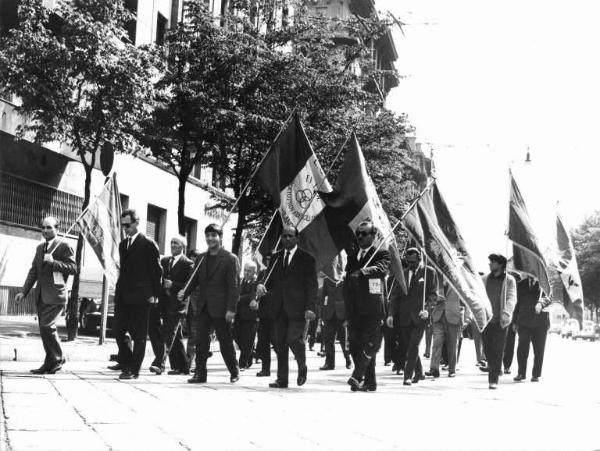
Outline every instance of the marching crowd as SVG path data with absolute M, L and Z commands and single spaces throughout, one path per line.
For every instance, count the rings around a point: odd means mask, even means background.
M 549 317 L 544 310 L 551 302 L 531 277 L 508 274 L 506 257 L 497 253 L 489 255 L 490 272 L 482 277 L 492 309 L 492 318 L 483 331 L 479 331 L 468 308 L 463 306 L 459 296 L 432 267 L 426 265 L 420 249 L 408 248 L 404 256 L 405 291 L 390 272 L 391 259 L 389 252 L 374 245 L 378 229 L 369 221 L 362 221 L 355 230 L 356 250 L 349 253 L 343 281 L 337 283 L 317 272 L 315 258 L 297 246 L 299 232 L 293 227 L 283 227 L 281 248 L 270 256 L 267 268 L 259 273 L 255 264 L 249 261 L 241 271 L 238 257 L 223 248 L 223 229 L 214 223 L 205 228 L 206 252 L 185 254 L 186 239 L 177 235 L 170 240 L 171 255 L 160 258 L 157 245 L 138 230 L 139 218 L 134 209 L 122 212 L 121 225 L 127 237 L 119 244 L 120 272 L 115 291 L 115 336 L 118 347 L 117 363 L 109 368 L 120 372 L 119 379 L 137 379 L 142 366 L 148 336 L 155 356 L 149 370 L 157 374 L 165 373 L 169 361 L 169 374 L 191 374 L 188 383 L 206 383 L 212 336 L 216 336 L 232 384 L 239 380 L 240 373 L 260 361 L 259 377 L 271 377 L 271 347 L 277 356 L 276 377 L 268 386 L 274 389 L 285 389 L 289 383 L 289 350 L 297 362 L 297 386 L 307 382 L 306 341 L 312 350 L 320 328 L 321 353 L 324 357 L 323 371 L 335 369 L 335 340 L 339 341 L 347 370 L 353 370 L 347 382 L 352 391 L 373 391 L 377 389 L 376 356 L 383 342 L 384 364 L 403 377 L 403 384 L 409 386 L 429 377 L 438 378 L 445 369 L 449 377 L 455 377 L 463 338 L 473 338 L 479 369 L 488 373 L 489 389 L 496 389 L 501 372 L 509 375 L 518 331 L 516 383 L 526 378 L 528 355 L 532 343 L 534 355 L 531 381 L 538 382 L 541 375 Z M 65 362 L 56 331 L 56 322 L 66 303 L 66 279 L 76 271 L 73 249 L 56 234 L 57 220 L 48 216 L 42 223 L 43 244 L 38 245 L 29 274 L 15 301 L 20 302 L 37 282 L 37 316 L 46 358 L 41 367 L 30 371 L 36 374 L 52 374 L 60 370 Z M 424 336 L 426 340 L 426 357 L 430 357 L 430 367 L 426 372 L 418 353 Z M 183 328 L 188 330 L 187 348 L 184 344 Z

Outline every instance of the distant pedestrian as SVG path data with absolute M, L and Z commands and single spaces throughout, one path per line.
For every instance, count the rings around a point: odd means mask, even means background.
M 30 371 L 34 374 L 53 374 L 60 370 L 65 362 L 58 338 L 56 326 L 56 322 L 67 302 L 67 295 L 66 284 L 68 275 L 75 274 L 77 270 L 73 250 L 69 244 L 57 235 L 58 220 L 53 217 L 46 217 L 42 223 L 42 235 L 45 241 L 38 245 L 32 264 L 22 289 L 14 298 L 17 303 L 21 302 L 37 281 L 36 306 L 40 333 L 46 356 L 44 362 L 41 367 Z
M 122 240 L 119 246 L 120 264 L 120 272 L 115 291 L 115 337 L 119 350 L 119 364 L 113 369 L 122 369 L 119 379 L 137 379 L 145 354 L 150 308 L 157 303 L 161 292 L 160 280 L 162 272 L 159 259 L 159 250 L 157 244 L 138 230 L 139 224 L 139 217 L 134 209 L 127 209 L 122 212 L 121 219 L 121 227 L 125 230 L 126 238 Z M 133 349 L 130 348 L 126 335 L 128 331 L 133 342 Z
M 508 328 L 511 322 L 514 309 L 517 301 L 516 284 L 514 277 L 506 272 L 507 258 L 500 254 L 489 254 L 489 262 L 490 272 L 483 280 L 492 308 L 493 315 L 490 321 L 482 333 L 484 347 L 487 358 L 489 389 L 496 389 L 501 371 L 503 352 Z
M 234 334 L 235 340 L 240 350 L 239 363 L 240 370 L 244 370 L 250 368 L 252 364 L 252 351 L 256 336 L 258 325 L 258 310 L 259 306 L 256 300 L 257 272 L 257 265 L 253 262 L 247 262 L 244 266 L 243 277 L 240 288 L 240 298 L 234 324 Z

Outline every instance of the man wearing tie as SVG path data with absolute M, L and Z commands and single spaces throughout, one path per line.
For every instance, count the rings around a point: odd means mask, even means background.
M 257 286 L 257 296 L 265 296 L 270 317 L 274 322 L 274 341 L 278 363 L 277 380 L 268 386 L 272 388 L 287 388 L 289 374 L 288 361 L 290 348 L 293 353 L 298 365 L 297 386 L 303 385 L 307 379 L 306 352 L 304 338 L 304 331 L 306 322 L 316 319 L 315 311 L 318 294 L 318 284 L 315 259 L 309 254 L 298 247 L 298 232 L 295 227 L 285 226 L 281 238 L 283 249 L 273 254 L 267 273 L 268 280 Z
M 205 237 L 208 247 L 207 251 L 199 255 L 195 266 L 193 275 L 186 287 L 180 290 L 177 297 L 181 301 L 191 293 L 195 303 L 195 308 L 193 321 L 196 325 L 196 367 L 194 375 L 188 382 L 193 383 L 205 383 L 207 379 L 207 368 L 206 363 L 209 356 L 211 339 L 211 331 L 213 327 L 220 345 L 221 354 L 230 374 L 230 382 L 235 384 L 239 379 L 239 370 L 233 341 L 232 324 L 234 320 L 240 293 L 240 267 L 238 257 L 222 247 L 223 228 L 216 224 L 210 224 L 205 229 Z
M 437 290 L 438 284 L 436 271 L 432 268 L 423 264 L 421 260 L 421 252 L 416 248 L 411 248 L 406 251 L 406 262 L 408 267 L 403 272 L 408 285 L 408 292 L 406 296 L 401 290 L 397 290 L 393 293 L 387 320 L 388 327 L 393 327 L 395 316 L 397 321 L 403 341 L 406 345 L 406 360 L 404 372 L 404 385 L 410 385 L 418 382 L 424 377 L 422 365 L 418 353 L 420 343 L 430 316 L 429 311 L 437 301 L 438 295 Z
M 119 379 L 137 379 L 145 354 L 150 307 L 158 302 L 161 291 L 160 279 L 162 271 L 159 259 L 159 250 L 156 243 L 139 232 L 139 218 L 136 211 L 132 209 L 122 211 L 121 224 L 125 231 L 126 237 L 119 245 L 120 265 L 120 272 L 115 291 L 115 337 L 119 350 L 120 361 L 119 366 L 122 370 Z M 128 346 L 129 341 L 126 337 L 126 332 L 130 333 L 133 344 L 133 350 Z
M 56 331 L 56 322 L 67 301 L 66 282 L 69 274 L 76 274 L 76 265 L 72 248 L 67 242 L 57 237 L 58 220 L 53 217 L 46 217 L 42 223 L 42 235 L 45 243 L 38 245 L 32 264 L 22 289 L 15 297 L 17 303 L 22 301 L 37 281 L 37 292 L 36 307 L 41 339 L 46 354 L 44 362 L 40 368 L 31 370 L 32 374 L 53 374 L 60 370 L 65 362 Z
M 191 275 L 194 263 L 182 253 L 187 242 L 184 236 L 175 236 L 170 240 L 171 256 L 161 258 L 161 265 L 163 274 L 161 295 L 156 309 L 162 318 L 162 328 L 154 335 L 155 363 L 149 368 L 153 372 L 160 375 L 165 369 L 165 363 L 168 355 L 171 368 L 168 374 L 172 375 L 183 374 L 189 374 L 189 364 L 183 343 L 182 324 L 186 314 L 188 297 L 181 301 L 177 300 L 177 294 L 184 286 Z M 150 335 L 151 341 L 154 336 Z
M 376 355 L 381 345 L 383 320 L 385 316 L 385 278 L 388 274 L 391 259 L 388 251 L 383 249 L 376 250 L 374 242 L 378 230 L 371 221 L 362 221 L 355 232 L 359 247 L 358 253 L 349 255 L 346 267 L 346 277 L 344 283 L 344 298 L 346 310 L 346 320 L 344 324 L 349 328 L 350 350 L 355 367 L 354 371 L 348 381 L 352 391 L 375 391 L 377 387 L 375 368 Z

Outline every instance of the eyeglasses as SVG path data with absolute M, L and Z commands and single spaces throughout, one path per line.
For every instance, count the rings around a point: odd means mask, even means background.
M 371 234 L 370 232 L 358 231 L 357 231 L 355 235 L 357 236 L 355 237 L 362 237 L 367 236 Z
M 53 226 L 41 226 L 41 229 L 44 230 L 49 230 L 53 229 Z
M 129 228 L 131 225 L 131 223 L 123 223 L 122 222 L 121 227 L 125 228 Z

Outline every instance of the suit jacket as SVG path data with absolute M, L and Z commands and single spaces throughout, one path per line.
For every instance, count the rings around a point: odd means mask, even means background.
M 374 317 L 383 319 L 385 316 L 385 294 L 386 290 L 385 285 L 385 279 L 388 273 L 391 260 L 390 253 L 386 250 L 381 249 L 376 252 L 373 246 L 359 262 L 358 257 L 358 252 L 349 255 L 346 267 L 346 277 L 344 283 L 344 298 L 346 309 L 346 315 L 347 319 L 351 319 L 356 316 L 361 316 Z M 353 278 L 350 274 L 355 271 L 360 271 L 358 278 Z M 368 266 L 364 266 L 373 254 L 375 254 Z
M 344 288 L 343 283 L 337 284 L 329 279 L 325 278 L 323 282 L 323 287 L 321 293 L 321 319 L 325 321 L 333 319 L 334 315 L 337 319 L 342 321 L 346 319 L 346 312 L 343 294 Z
M 115 291 L 115 304 L 119 303 L 130 304 L 143 304 L 148 302 L 149 298 L 154 297 L 159 298 L 162 292 L 160 280 L 161 281 L 162 270 L 159 259 L 159 250 L 157 244 L 152 240 L 140 233 L 132 243 L 128 250 L 127 247 L 127 239 L 122 240 L 119 246 L 120 262 L 120 272 Z
M 37 246 L 33 261 L 22 289 L 22 291 L 26 296 L 36 281 L 38 282 L 38 289 L 40 293 L 41 299 L 44 304 L 65 304 L 67 301 L 66 282 L 69 274 L 75 274 L 77 269 L 73 250 L 69 244 L 57 237 L 56 240 L 47 252 L 53 255 L 54 261 L 51 265 L 43 263 L 44 249 L 46 243 L 42 243 Z M 62 273 L 62 280 L 55 280 L 53 272 L 58 272 Z
M 178 293 L 186 284 L 192 273 L 194 262 L 184 255 L 181 255 L 176 263 L 171 267 L 174 257 L 171 256 L 163 257 L 160 262 L 162 270 L 163 279 L 168 279 L 172 281 L 172 287 L 168 290 L 162 288 L 161 293 L 160 302 L 167 311 L 185 314 L 188 306 L 189 298 L 187 297 L 180 301 L 176 298 Z
M 543 309 L 551 304 L 551 300 L 544 294 L 540 290 L 539 284 L 535 283 L 530 283 L 530 279 L 526 278 L 518 282 L 517 287 L 517 301 L 512 318 L 518 327 L 549 327 L 550 323 L 549 318 L 549 313 L 541 311 L 538 315 L 535 311 L 536 303 L 541 302 Z
M 283 311 L 289 319 L 303 319 L 306 309 L 316 313 L 316 307 L 318 296 L 318 284 L 315 259 L 308 253 L 299 248 L 297 248 L 285 271 L 283 267 L 284 259 L 284 250 L 274 253 L 267 274 L 272 270 L 271 277 L 266 282 L 267 293 L 265 297 L 269 318 L 274 319 L 278 318 Z
M 242 280 L 240 287 L 240 293 L 237 316 L 242 320 L 247 321 L 255 321 L 258 317 L 258 311 L 250 309 L 249 303 L 256 298 L 256 287 L 258 282 L 255 280 L 250 281 Z
M 390 307 L 390 316 L 397 316 L 397 322 L 400 327 L 407 327 L 411 325 L 417 325 L 426 324 L 429 320 L 423 320 L 419 318 L 419 314 L 423 309 L 423 300 L 425 292 L 425 308 L 431 311 L 438 298 L 438 289 L 437 272 L 431 267 L 421 265 L 415 272 L 408 287 L 408 293 L 404 294 L 401 289 L 397 289 L 392 293 Z M 409 270 L 405 268 L 404 273 L 405 280 L 408 282 L 409 278 Z
M 207 251 L 198 256 L 195 265 L 198 269 L 189 285 L 185 295 L 191 294 L 200 312 L 205 307 L 212 318 L 224 318 L 227 311 L 236 312 L 240 294 L 240 266 L 238 257 L 222 247 L 216 255 L 208 255 Z M 211 259 L 211 266 L 209 271 L 207 263 L 207 258 Z
M 444 290 L 446 294 L 438 296 L 438 301 L 433 310 L 432 315 L 432 322 L 439 322 L 444 314 L 446 319 L 449 324 L 456 325 L 462 325 L 463 321 L 463 315 L 464 309 L 461 305 L 459 295 L 449 286 Z
M 513 276 L 507 273 L 502 284 L 500 299 L 500 326 L 503 328 L 507 327 L 511 322 L 513 314 L 517 301 L 516 282 Z M 489 274 L 482 277 L 484 286 L 487 286 L 487 281 Z

